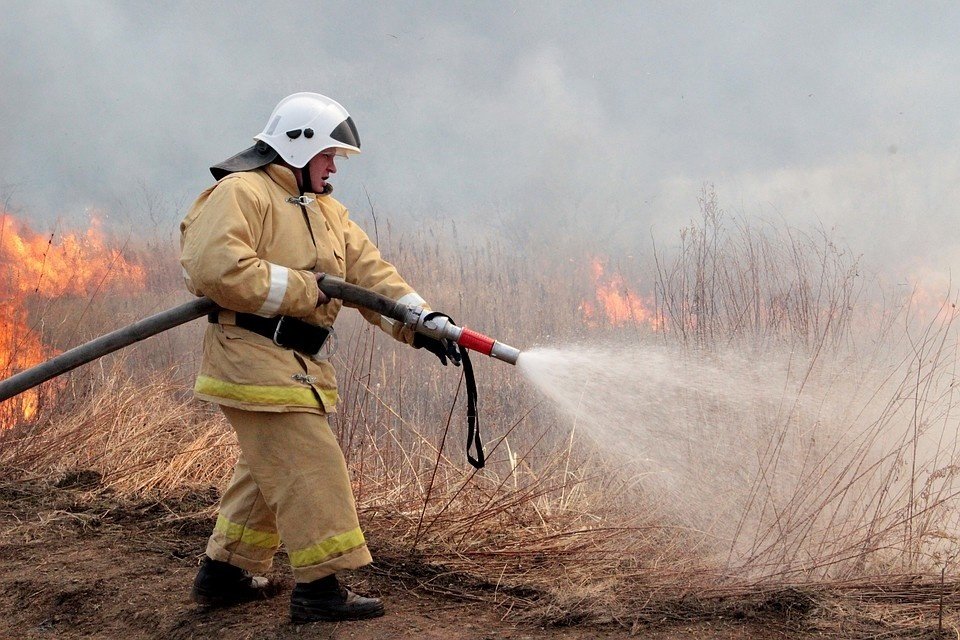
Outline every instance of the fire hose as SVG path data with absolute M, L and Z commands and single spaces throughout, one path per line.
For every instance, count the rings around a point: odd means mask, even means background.
M 476 387 L 467 350 L 475 351 L 510 364 L 516 364 L 521 351 L 466 327 L 457 326 L 448 317 L 431 313 L 422 307 L 402 304 L 375 292 L 346 282 L 340 278 L 323 274 L 318 282 L 320 290 L 329 297 L 371 310 L 413 328 L 417 333 L 440 340 L 447 340 L 458 345 L 463 363 L 468 395 L 468 459 L 473 466 L 480 469 L 485 462 L 477 424 Z M 220 309 L 214 301 L 206 297 L 200 297 L 194 300 L 151 316 L 69 350 L 47 361 L 20 372 L 0 382 L 0 403 L 82 365 L 125 347 L 188 322 L 205 316 Z M 476 459 L 469 455 L 471 440 L 477 448 Z

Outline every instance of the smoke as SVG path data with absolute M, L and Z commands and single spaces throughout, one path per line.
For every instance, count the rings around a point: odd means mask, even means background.
M 960 110 L 955 7 L 885 6 L 869 13 L 821 4 L 713 4 L 645 6 L 568 2 L 540 5 L 521 3 L 315 3 L 289 0 L 272 3 L 124 3 L 87 5 L 18 1 L 6 4 L 0 31 L 0 134 L 0 198 L 39 222 L 79 216 L 92 206 L 135 226 L 146 214 L 130 194 L 141 191 L 186 204 L 211 180 L 205 168 L 249 144 L 278 98 L 296 90 L 319 90 L 337 98 L 355 114 L 365 154 L 342 165 L 336 178 L 337 196 L 353 209 L 365 209 L 368 194 L 382 216 L 406 226 L 446 217 L 472 222 L 491 233 L 546 242 L 587 233 L 599 242 L 646 247 L 651 230 L 667 238 L 694 213 L 700 183 L 712 181 L 726 205 L 747 217 L 772 210 L 796 222 L 817 222 L 837 229 L 856 248 L 905 265 L 920 246 L 951 259 L 957 249 L 943 229 L 956 199 L 952 156 L 959 140 L 954 117 Z M 909 220 L 911 244 L 898 243 Z

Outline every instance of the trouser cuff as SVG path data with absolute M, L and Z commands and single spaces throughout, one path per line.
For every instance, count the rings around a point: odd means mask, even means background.
M 271 551 L 268 556 L 257 555 L 261 557 L 251 557 L 237 551 L 229 551 L 221 545 L 211 538 L 208 542 L 206 549 L 206 555 L 214 560 L 225 562 L 251 572 L 258 574 L 265 573 L 271 569 L 273 561 L 273 552 Z
M 371 563 L 372 558 L 367 546 L 363 545 L 344 554 L 318 564 L 292 568 L 296 583 L 305 583 L 320 579 L 340 571 L 356 569 Z

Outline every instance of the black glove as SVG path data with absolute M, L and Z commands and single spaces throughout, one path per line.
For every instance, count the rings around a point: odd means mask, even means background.
M 448 358 L 456 366 L 460 366 L 461 362 L 461 357 L 458 345 L 450 340 L 432 338 L 416 332 L 413 342 L 413 348 L 424 348 L 436 355 L 445 367 L 448 363 Z M 445 314 L 438 312 L 429 312 L 424 319 L 425 321 L 435 317 L 445 317 L 449 319 L 452 324 L 455 324 L 451 318 Z

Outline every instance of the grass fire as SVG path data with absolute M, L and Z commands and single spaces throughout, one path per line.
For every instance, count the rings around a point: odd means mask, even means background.
M 487 640 L 960 639 L 960 325 L 957 321 L 960 181 L 959 3 L 553 2 L 43 2 L 4 2 L 0 50 L 0 638 Z
M 100 293 L 122 290 L 128 297 L 141 293 L 145 284 L 144 267 L 126 259 L 121 250 L 106 241 L 98 218 L 93 218 L 87 231 L 45 235 L 35 232 L 24 222 L 5 212 L 0 212 L 0 311 L 5 319 L 0 341 L 0 373 L 4 377 L 37 364 L 59 353 L 59 349 L 44 339 L 46 324 L 60 322 L 47 308 L 54 299 L 62 302 L 68 299 L 88 301 Z M 39 392 L 34 389 L 6 404 L 0 415 L 0 428 L 10 427 L 20 418 L 31 420 L 38 410 Z
M 724 214 L 706 191 L 698 214 L 672 250 L 635 248 L 636 258 L 599 257 L 585 247 L 580 255 L 527 254 L 529 279 L 503 272 L 507 249 L 491 242 L 478 251 L 448 251 L 434 234 L 397 237 L 380 247 L 414 281 L 429 282 L 432 303 L 527 349 L 515 369 L 489 359 L 476 361 L 488 465 L 470 470 L 450 444 L 464 408 L 457 375 L 422 365 L 421 354 L 396 346 L 354 315 L 338 319 L 341 407 L 333 425 L 350 470 L 362 526 L 376 546 L 372 585 L 395 579 L 430 597 L 479 599 L 516 624 L 579 625 L 587 635 L 596 629 L 655 630 L 666 621 L 696 626 L 731 618 L 775 627 L 788 636 L 895 637 L 956 626 L 954 566 L 957 550 L 957 434 L 952 372 L 957 359 L 953 305 L 889 291 L 865 279 L 855 254 L 818 234 L 785 227 L 753 228 Z M 200 322 L 153 339 L 48 383 L 34 395 L 6 403 L 0 439 L 4 529 L 9 540 L 39 541 L 74 536 L 139 537 L 174 564 L 198 552 L 214 515 L 211 504 L 239 451 L 224 418 L 190 397 Z M 49 358 L 76 343 L 157 311 L 157 301 L 184 299 L 175 269 L 152 272 L 148 265 L 177 263 L 174 246 L 115 241 L 95 224 L 87 231 L 41 234 L 6 213 L 2 238 L 5 375 Z M 510 291 L 509 324 L 499 306 L 460 293 L 494 287 Z M 123 633 L 125 615 L 98 620 L 98 634 Z M 98 602 L 121 595 L 110 590 L 83 593 Z M 265 633 L 270 623 L 242 618 L 248 628 Z M 95 624 L 77 613 L 79 629 Z M 557 307 L 581 310 L 575 314 L 551 313 Z M 162 578 L 175 591 L 180 577 Z

